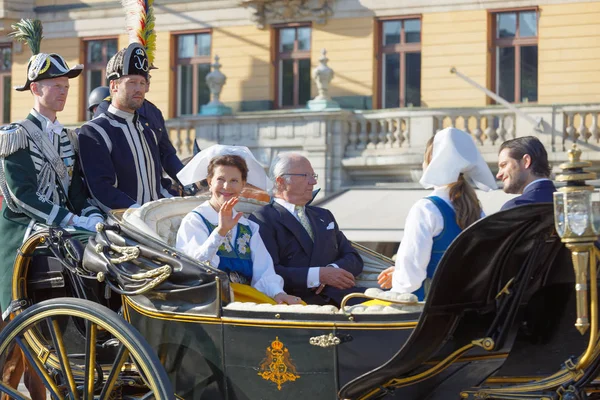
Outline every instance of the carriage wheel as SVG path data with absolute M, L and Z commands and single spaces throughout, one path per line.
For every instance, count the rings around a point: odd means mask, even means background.
M 32 381 L 43 382 L 46 395 L 41 398 L 66 399 L 99 400 L 121 398 L 170 400 L 175 398 L 169 379 L 155 352 L 137 330 L 115 313 L 107 308 L 87 300 L 67 298 L 62 298 L 44 301 L 29 308 L 20 314 L 4 328 L 0 334 L 0 359 L 14 349 L 22 352 L 25 363 L 30 366 L 31 373 L 35 374 Z M 86 325 L 86 336 L 79 341 L 63 339 L 68 335 L 61 327 L 58 320 L 65 317 L 78 318 Z M 48 336 L 50 345 L 43 351 L 34 351 L 25 338 L 34 331 L 39 335 Z M 31 398 L 24 389 L 11 387 L 4 382 L 0 382 L 0 392 L 18 400 Z M 98 338 L 98 332 L 109 332 L 112 338 L 101 342 Z

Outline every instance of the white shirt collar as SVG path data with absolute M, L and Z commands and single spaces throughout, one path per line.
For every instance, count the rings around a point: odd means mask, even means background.
M 108 111 L 113 114 L 121 118 L 131 121 L 133 120 L 135 114 L 134 113 L 130 113 L 119 109 L 110 104 L 108 108 Z
M 535 183 L 543 181 L 548 181 L 551 179 L 547 178 L 539 178 L 541 179 L 537 179 L 531 182 L 527 185 L 526 186 L 523 190 L 523 192 L 525 192 L 529 186 L 533 185 Z
M 274 200 L 276 202 L 282 206 L 287 210 L 293 215 L 295 216 L 296 214 L 296 205 L 292 204 L 281 198 L 276 197 Z
M 60 134 L 65 127 L 59 122 L 57 117 L 53 122 L 47 117 L 38 112 L 36 109 L 32 109 L 31 114 L 35 116 L 39 120 L 43 123 L 44 127 L 44 132 L 48 133 L 50 140 L 53 134 Z

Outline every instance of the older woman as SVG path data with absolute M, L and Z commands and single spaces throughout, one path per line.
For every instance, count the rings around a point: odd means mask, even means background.
M 237 301 L 243 292 L 244 300 L 259 301 L 265 299 L 251 293 L 246 288 L 235 284 L 249 284 L 258 291 L 273 299 L 275 303 L 300 304 L 301 299 L 286 294 L 283 290 L 283 279 L 275 273 L 272 260 L 260 236 L 258 225 L 244 217 L 242 213 L 236 213 L 234 208 L 238 201 L 238 197 L 248 180 L 249 170 L 246 160 L 259 167 L 252 170 L 255 186 L 264 186 L 267 176 L 247 148 L 235 146 L 221 146 L 217 145 L 200 152 L 177 176 L 185 184 L 201 180 L 206 177 L 211 195 L 210 199 L 197 207 L 184 218 L 178 231 L 176 246 L 179 250 L 200 261 L 208 262 L 229 274 Z M 210 158 L 207 168 L 205 162 Z M 265 176 L 261 180 L 260 173 Z
M 491 190 L 497 188 L 494 177 L 477 148 L 471 136 L 466 132 L 453 128 L 448 128 L 439 132 L 427 143 L 423 165 L 424 173 L 420 183 L 427 188 L 435 188 L 431 195 L 417 202 L 410 210 L 406 220 L 403 239 L 398 250 L 395 267 L 391 267 L 381 273 L 378 278 L 380 287 L 402 293 L 415 293 L 420 300 L 424 300 L 429 283 L 442 256 L 453 240 L 468 226 L 483 216 L 482 209 L 476 194 L 469 182 L 484 190 Z

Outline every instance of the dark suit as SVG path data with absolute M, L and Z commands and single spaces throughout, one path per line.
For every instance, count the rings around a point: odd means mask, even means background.
M 526 187 L 522 195 L 514 198 L 505 203 L 500 210 L 510 209 L 523 204 L 540 203 L 553 203 L 553 194 L 556 190 L 556 189 L 552 181 L 548 180 L 545 180 L 536 182 Z
M 309 267 L 324 267 L 330 264 L 335 264 L 356 276 L 362 272 L 363 260 L 339 228 L 331 212 L 322 208 L 311 206 L 305 206 L 305 212 L 311 224 L 314 235 L 314 243 L 300 222 L 291 213 L 278 203 L 274 202 L 263 207 L 251 215 L 250 219 L 259 224 L 261 237 L 272 257 L 276 273 L 283 277 L 285 283 L 284 288 L 286 293 L 300 297 L 309 304 L 325 304 L 332 303 L 339 306 L 342 299 L 346 294 L 358 291 L 362 292 L 365 288 L 352 288 L 345 290 L 338 289 L 327 285 L 320 295 L 316 295 L 313 289 L 307 288 L 307 279 Z

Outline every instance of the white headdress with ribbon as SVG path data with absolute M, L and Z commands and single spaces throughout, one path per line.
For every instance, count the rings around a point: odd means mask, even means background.
M 248 148 L 244 146 L 213 145 L 203 150 L 192 158 L 188 164 L 177 174 L 179 181 L 184 185 L 188 185 L 206 179 L 208 171 L 208 165 L 213 158 L 224 155 L 236 155 L 242 157 L 247 164 L 248 170 L 247 182 L 256 187 L 263 190 L 271 190 L 272 184 L 268 178 L 262 165 L 256 159 Z
M 497 189 L 497 185 L 493 175 L 478 149 L 472 137 L 464 131 L 454 128 L 447 128 L 437 132 L 434 138 L 432 157 L 431 161 L 425 170 L 419 184 L 427 188 L 444 186 L 456 182 L 462 173 L 467 181 L 472 183 L 478 188 L 485 191 Z

